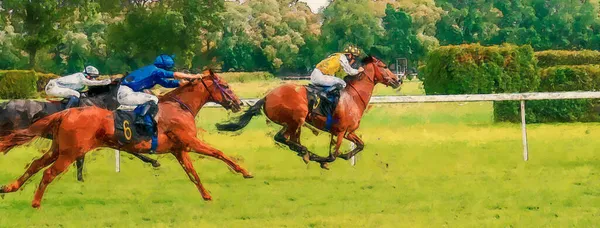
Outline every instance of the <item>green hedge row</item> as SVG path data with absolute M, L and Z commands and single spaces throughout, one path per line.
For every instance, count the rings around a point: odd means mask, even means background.
M 581 122 L 600 121 L 597 108 L 600 100 L 592 99 L 577 99 L 575 100 L 551 100 L 529 101 L 526 104 L 526 118 L 528 122 L 536 123 L 553 122 L 570 122 L 577 121 Z M 575 66 L 559 66 L 542 69 L 540 73 L 541 83 L 536 91 L 543 92 L 580 91 L 600 91 L 600 65 L 577 65 Z M 503 102 L 494 104 L 494 116 L 496 121 L 503 121 L 520 122 L 519 106 L 518 102 Z
M 37 77 L 34 71 L 20 70 L 8 70 L 4 71 L 0 71 L 0 98 L 5 99 L 15 99 L 36 98 L 38 94 L 36 86 L 37 81 Z
M 577 51 L 555 50 L 544 51 L 536 52 L 535 55 L 538 60 L 538 66 L 543 68 L 561 65 L 581 65 L 596 64 L 600 64 L 600 52 L 596 51 L 589 50 Z
M 38 98 L 41 94 L 43 97 L 45 86 L 49 80 L 60 77 L 59 75 L 39 73 L 29 70 L 0 70 L 0 99 L 27 99 Z
M 500 46 L 485 47 L 478 44 L 467 44 L 469 45 L 447 46 L 441 47 L 431 52 L 426 59 L 426 65 L 421 71 L 424 87 L 427 94 L 480 94 L 534 91 L 539 84 L 539 79 L 533 49 L 529 46 L 504 45 Z
M 238 82 L 261 81 L 273 79 L 276 77 L 274 75 L 268 72 L 224 72 L 222 73 L 218 73 L 219 77 L 220 76 L 228 82 L 230 83 L 233 82 Z
M 426 66 L 420 70 L 424 83 L 424 87 L 427 94 L 475 94 L 525 92 L 592 91 L 600 90 L 600 65 L 589 64 L 600 64 L 600 52 L 594 51 L 546 51 L 534 53 L 531 47 L 507 45 L 486 47 L 474 44 L 472 45 L 445 46 L 431 52 L 426 61 Z M 584 99 L 577 100 L 553 100 L 531 101 L 527 102 L 527 121 L 535 123 L 550 122 L 599 121 L 600 100 Z M 499 121 L 520 122 L 520 107 L 519 102 L 506 102 L 494 102 L 494 120 Z M 538 66 L 546 67 L 539 71 Z

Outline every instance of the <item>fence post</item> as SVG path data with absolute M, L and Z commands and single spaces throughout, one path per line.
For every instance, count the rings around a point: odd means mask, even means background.
M 523 149 L 523 157 L 524 161 L 527 161 L 528 159 L 528 148 L 527 135 L 525 113 L 525 100 L 521 100 L 520 102 L 521 122 L 522 133 Z
M 357 157 L 359 155 L 354 155 L 356 156 L 351 157 L 350 161 L 352 166 L 355 166 L 356 165 Z M 355 149 L 356 147 L 356 145 L 352 142 L 350 142 L 350 149 L 351 151 Z
M 115 150 L 115 170 L 118 174 L 120 171 L 120 152 L 119 150 Z

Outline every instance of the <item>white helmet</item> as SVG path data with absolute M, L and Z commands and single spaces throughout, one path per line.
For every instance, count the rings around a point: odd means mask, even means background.
M 86 66 L 84 72 L 86 74 L 91 77 L 97 77 L 99 76 L 99 72 L 98 69 L 93 66 Z

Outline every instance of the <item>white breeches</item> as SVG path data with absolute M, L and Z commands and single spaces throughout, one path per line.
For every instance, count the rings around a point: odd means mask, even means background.
M 50 80 L 46 86 L 45 89 L 46 94 L 50 96 L 56 97 L 67 98 L 71 96 L 74 96 L 78 98 L 80 97 L 80 93 L 77 91 L 69 88 L 61 87 L 54 80 Z
M 311 76 L 311 83 L 316 85 L 325 86 L 333 86 L 337 84 L 341 85 L 346 88 L 346 83 L 345 81 L 341 79 L 336 77 L 323 74 L 320 70 L 315 68 L 312 73 Z
M 156 96 L 149 94 L 141 92 L 134 92 L 131 88 L 127 86 L 121 85 L 117 93 L 117 100 L 121 105 L 130 106 L 136 106 L 147 102 L 150 101 L 155 102 L 153 103 L 158 104 L 158 99 Z

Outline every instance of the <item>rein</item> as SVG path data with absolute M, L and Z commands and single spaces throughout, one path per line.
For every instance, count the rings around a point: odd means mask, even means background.
M 368 101 L 367 103 L 364 98 L 363 98 L 358 90 L 350 83 L 348 85 L 357 93 L 359 97 L 365 108 L 366 109 L 368 105 L 367 106 Z M 375 66 L 375 63 L 370 63 L 374 65 L 375 73 L 380 73 L 378 68 L 376 64 Z M 373 82 L 371 83 L 375 84 L 374 80 L 372 80 L 367 76 L 368 81 Z M 363 74 L 366 76 L 366 75 L 363 70 L 363 72 L 360 73 Z
M 224 90 L 216 81 L 214 77 L 211 75 L 210 77 L 214 84 L 219 90 L 219 91 L 223 97 L 227 97 L 227 101 L 231 101 L 231 99 L 230 97 Z M 169 98 L 170 98 L 178 103 L 193 115 L 195 114 L 193 112 L 190 107 L 181 101 L 181 100 L 174 96 L 169 96 Z M 200 80 L 200 81 L 203 85 L 209 95 L 209 98 L 214 101 L 216 101 L 205 82 L 201 79 Z
M 194 116 L 194 115 L 193 111 L 188 107 L 190 106 L 188 106 L 180 100 L 174 96 L 167 96 L 178 103 L 184 108 L 188 111 Z

